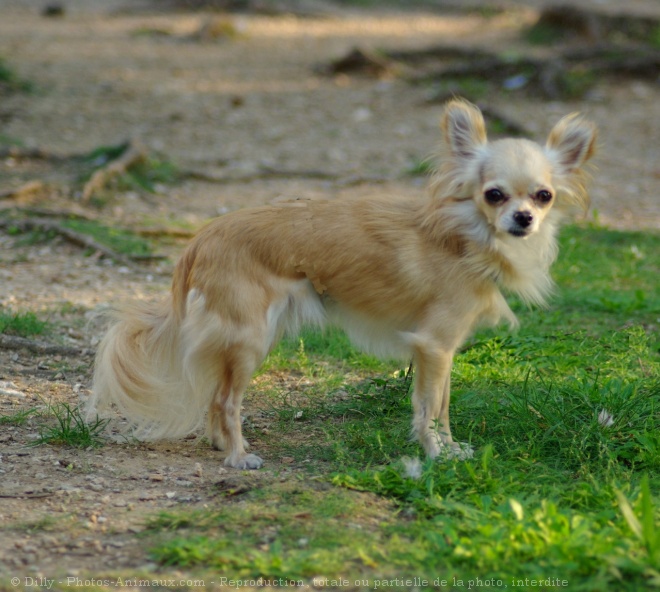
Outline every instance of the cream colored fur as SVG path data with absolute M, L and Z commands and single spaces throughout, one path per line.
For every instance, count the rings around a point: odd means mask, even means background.
M 414 357 L 416 371 L 413 397 L 413 433 L 429 456 L 471 454 L 469 447 L 454 442 L 449 427 L 450 372 L 454 353 L 477 325 L 516 321 L 501 292 L 517 293 L 528 302 L 541 304 L 553 286 L 548 271 L 557 253 L 555 235 L 562 212 L 572 205 L 587 206 L 583 167 L 594 151 L 595 126 L 571 115 L 553 128 L 545 148 L 523 139 L 488 142 L 480 110 L 464 101 L 449 102 L 442 120 L 444 143 L 430 198 L 417 200 L 381 197 L 320 201 L 298 201 L 242 210 L 218 218 L 205 227 L 190 244 L 175 269 L 171 297 L 159 307 L 137 305 L 123 310 L 99 347 L 89 414 L 114 404 L 125 415 L 138 438 L 177 438 L 197 429 L 207 414 L 209 436 L 215 447 L 227 450 L 226 465 L 238 468 L 259 468 L 263 460 L 247 451 L 241 432 L 240 403 L 253 373 L 284 333 L 294 333 L 305 325 L 339 324 L 359 347 L 384 357 Z

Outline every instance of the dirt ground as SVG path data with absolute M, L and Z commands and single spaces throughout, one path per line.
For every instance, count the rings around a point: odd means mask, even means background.
M 0 0 L 0 55 L 26 80 L 35 81 L 36 91 L 0 94 L 0 138 L 61 155 L 77 154 L 138 137 L 153 151 L 165 154 L 182 169 L 219 177 L 238 174 L 242 180 L 219 182 L 192 177 L 149 196 L 133 191 L 118 192 L 103 209 L 85 207 L 58 168 L 7 158 L 0 163 L 0 194 L 36 179 L 46 183 L 46 195 L 27 205 L 83 211 L 110 224 L 127 227 L 176 221 L 198 227 L 206 219 L 234 209 L 288 197 L 328 197 L 395 192 L 415 197 L 425 191 L 425 180 L 401 173 L 434 151 L 441 105 L 428 101 L 429 89 L 400 79 L 318 75 L 314 67 L 344 55 L 355 46 L 371 49 L 410 49 L 442 44 L 525 51 L 519 30 L 535 21 L 540 2 L 512 3 L 514 9 L 495 16 L 474 12 L 355 11 L 333 8 L 325 17 L 231 15 L 230 34 L 207 38 L 199 32 L 218 15 L 205 12 L 158 10 L 158 1 L 68 0 L 63 16 L 46 18 L 41 0 Z M 18 578 L 22 588 L 27 578 L 95 575 L 101 570 L 138 571 L 152 569 L 139 537 L 145 517 L 165 509 L 212 505 L 227 479 L 265 480 L 284 477 L 300 468 L 261 449 L 267 467 L 248 477 L 222 467 L 222 456 L 199 439 L 144 445 L 115 444 L 92 450 L 25 446 L 37 436 L 38 416 L 21 426 L 0 426 L 0 579 Z M 172 262 L 128 266 L 81 254 L 81 250 L 60 240 L 34 245 L 19 245 L 14 237 L 0 231 L 0 307 L 35 311 L 56 324 L 60 342 L 84 350 L 79 356 L 33 353 L 24 349 L 0 349 L 0 415 L 58 402 L 77 403 L 89 393 L 91 356 L 103 330 L 90 313 L 128 298 L 157 298 L 167 291 Z M 592 192 L 593 209 L 600 223 L 622 229 L 660 229 L 660 86 L 650 81 L 602 79 L 585 98 L 571 102 L 539 100 L 493 92 L 487 106 L 526 126 L 540 142 L 559 116 L 580 109 L 600 127 L 600 149 Z M 595 0 L 591 3 L 607 11 L 660 12 L 657 0 Z M 264 167 L 307 174 L 259 178 Z M 174 259 L 184 243 L 177 242 L 163 249 Z M 16 205 L 4 198 L 1 208 Z M 323 2 L 304 4 L 317 10 Z

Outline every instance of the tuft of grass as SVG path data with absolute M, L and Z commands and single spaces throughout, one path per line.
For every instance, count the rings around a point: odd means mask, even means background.
M 83 449 L 103 446 L 105 438 L 103 434 L 109 420 L 97 418 L 89 423 L 85 421 L 79 407 L 73 407 L 66 403 L 59 403 L 48 407 L 48 412 L 56 419 L 55 426 L 42 424 L 39 428 L 39 437 L 31 444 L 35 446 L 47 444 L 67 446 Z
M 34 312 L 18 312 L 4 311 L 0 310 L 0 333 L 25 337 L 43 334 L 49 328 L 49 323 L 40 319 Z
M 31 409 L 27 409 L 21 410 L 13 414 L 9 415 L 0 415 L 0 425 L 13 426 L 22 426 L 26 424 L 31 415 L 33 415 L 37 410 L 33 408 Z

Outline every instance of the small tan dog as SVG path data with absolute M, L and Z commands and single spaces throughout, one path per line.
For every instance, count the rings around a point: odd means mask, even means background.
M 208 434 L 215 448 L 227 450 L 226 466 L 256 470 L 264 461 L 248 452 L 241 431 L 241 400 L 254 372 L 284 333 L 296 333 L 303 325 L 339 324 L 357 346 L 383 357 L 414 357 L 415 367 L 413 434 L 429 456 L 471 456 L 471 448 L 453 441 L 449 424 L 450 376 L 453 354 L 477 325 L 516 320 L 500 291 L 516 293 L 526 302 L 541 303 L 553 285 L 548 272 L 557 252 L 555 237 L 561 215 L 570 205 L 587 206 L 583 166 L 594 153 L 596 127 L 574 115 L 562 119 L 552 130 L 544 147 L 520 138 L 487 142 L 484 120 L 478 108 L 458 99 L 447 104 L 441 123 L 444 145 L 430 198 L 419 200 L 380 197 L 321 201 L 297 201 L 237 211 L 214 220 L 195 237 L 176 266 L 170 297 L 159 306 L 137 304 L 123 311 L 102 342 L 97 355 L 90 414 L 113 404 L 127 417 L 138 439 L 178 438 L 198 429 L 208 409 Z

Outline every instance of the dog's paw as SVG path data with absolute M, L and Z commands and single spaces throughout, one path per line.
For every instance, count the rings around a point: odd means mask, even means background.
M 261 468 L 264 462 L 259 456 L 252 454 L 246 454 L 237 459 L 233 459 L 232 457 L 228 457 L 225 461 L 225 465 L 231 467 L 242 470 L 255 470 Z

